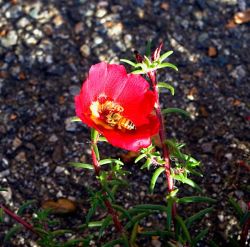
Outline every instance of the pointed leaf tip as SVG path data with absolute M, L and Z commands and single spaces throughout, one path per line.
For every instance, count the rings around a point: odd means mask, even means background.
M 150 192 L 152 193 L 154 189 L 155 185 L 155 184 L 157 180 L 160 175 L 165 169 L 164 167 L 158 167 L 160 168 L 156 169 L 152 177 L 150 185 Z

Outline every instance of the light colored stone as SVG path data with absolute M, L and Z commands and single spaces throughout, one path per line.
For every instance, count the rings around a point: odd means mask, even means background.
M 49 139 L 49 142 L 54 142 L 58 141 L 58 137 L 54 134 L 52 134 Z
M 88 57 L 90 54 L 90 49 L 88 45 L 84 44 L 80 47 L 81 56 L 82 55 L 84 57 Z
M 98 45 L 102 43 L 103 43 L 103 38 L 99 36 L 97 36 L 94 38 L 94 42 L 97 46 Z
M 24 17 L 23 17 L 17 22 L 17 26 L 20 28 L 23 28 L 30 24 L 30 22 L 28 18 Z
M 9 31 L 7 35 L 5 37 L 1 38 L 1 42 L 3 46 L 7 48 L 13 46 L 17 44 L 18 38 L 16 31 L 12 30 L 10 31 Z
M 0 172 L 0 178 L 2 178 L 6 177 L 10 175 L 10 171 L 11 170 L 7 169 Z
M 60 166 L 57 166 L 55 170 L 55 173 L 59 174 L 60 173 L 64 172 L 65 170 L 65 168 Z
M 101 9 L 98 9 L 96 13 L 96 17 L 101 18 L 105 16 L 107 12 L 107 10 L 103 8 L 99 8 Z

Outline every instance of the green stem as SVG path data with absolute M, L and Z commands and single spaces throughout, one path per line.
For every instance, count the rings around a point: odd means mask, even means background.
M 96 130 L 92 129 L 91 132 L 91 149 L 93 164 L 96 176 L 99 177 L 100 173 L 100 167 L 99 160 L 100 160 L 98 148 L 97 144 L 99 136 L 99 134 Z M 123 236 L 125 235 L 124 232 L 123 228 L 120 221 L 117 213 L 110 202 L 107 198 L 107 192 L 103 192 L 104 199 L 104 203 L 106 207 L 108 212 L 111 216 L 113 220 L 113 222 L 117 231 L 118 232 Z M 126 240 L 125 237 L 124 240 Z

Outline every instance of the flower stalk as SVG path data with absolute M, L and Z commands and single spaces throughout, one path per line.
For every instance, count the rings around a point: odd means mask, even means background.
M 17 222 L 24 226 L 26 229 L 32 232 L 37 235 L 39 235 L 39 234 L 33 227 L 33 226 L 24 220 L 19 216 L 6 207 L 1 204 L 0 203 L 0 208 L 2 208 L 4 212 L 12 218 Z
M 98 148 L 97 145 L 99 134 L 96 130 L 92 129 L 91 130 L 91 149 L 93 164 L 96 176 L 99 177 L 100 173 L 99 154 Z M 123 228 L 121 223 L 118 217 L 117 213 L 112 206 L 110 202 L 107 198 L 107 192 L 103 192 L 104 202 L 108 212 L 111 216 L 117 232 L 118 232 L 123 235 Z
M 156 96 L 156 100 L 155 107 L 156 115 L 159 120 L 160 124 L 159 131 L 159 135 L 162 148 L 163 155 L 165 163 L 164 165 L 166 178 L 168 189 L 169 194 L 171 195 L 171 193 L 174 189 L 174 184 L 173 179 L 171 176 L 171 171 L 170 156 L 168 148 L 166 143 L 165 142 L 166 140 L 166 136 L 164 120 L 161 109 L 160 104 L 159 95 L 159 91 L 157 83 L 157 66 L 156 69 L 146 70 L 146 74 L 148 77 L 154 92 Z M 149 65 L 159 61 L 160 60 L 161 60 L 160 54 L 163 44 L 162 42 L 156 50 L 155 50 L 151 56 L 151 61 L 146 57 L 144 55 L 144 60 L 143 58 L 137 51 L 135 54 L 136 60 L 138 63 L 142 63 L 143 61 L 147 62 L 148 60 Z M 172 218 L 174 219 L 176 215 L 176 204 L 174 201 L 172 209 Z M 168 66 L 173 67 L 171 68 L 177 69 L 176 67 L 168 64 Z M 169 55 L 172 53 L 168 52 L 170 53 L 165 53 Z
M 160 140 L 162 148 L 163 155 L 165 163 L 164 165 L 166 178 L 167 182 L 168 190 L 169 194 L 174 190 L 174 186 L 173 179 L 171 176 L 171 167 L 169 151 L 167 146 L 165 142 L 166 138 L 165 126 L 163 117 L 161 111 L 159 97 L 159 91 L 156 82 L 151 81 L 153 84 L 153 88 L 156 93 L 157 97 L 156 106 L 156 114 L 159 119 L 160 123 L 160 127 L 159 132 Z M 174 201 L 172 209 L 172 218 L 174 219 L 176 215 L 176 204 Z

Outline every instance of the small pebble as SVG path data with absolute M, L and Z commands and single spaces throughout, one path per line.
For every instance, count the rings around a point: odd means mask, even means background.
M 208 153 L 212 152 L 213 143 L 207 142 L 209 143 L 203 143 L 201 146 L 201 147 L 203 151 L 203 152 Z
M 84 57 L 88 57 L 90 54 L 90 49 L 88 45 L 84 44 L 80 47 L 81 56 L 82 55 Z
M 21 162 L 26 162 L 27 161 L 26 154 L 24 151 L 22 151 L 18 153 L 15 158 L 17 161 L 23 163 Z
M 103 8 L 99 8 L 101 9 L 98 9 L 96 13 L 96 17 L 101 18 L 105 16 L 107 12 L 107 10 Z
M 226 153 L 225 156 L 228 160 L 232 160 L 233 156 L 233 154 L 231 153 Z
M 13 150 L 14 150 L 21 146 L 22 145 L 22 141 L 17 137 L 15 137 L 12 143 L 12 146 Z
M 10 170 L 8 169 L 5 170 L 0 172 L 0 178 L 2 178 L 6 177 L 10 175 Z
M 58 137 L 54 134 L 52 134 L 49 139 L 49 142 L 57 142 L 58 141 Z
M 66 131 L 72 132 L 76 131 L 77 125 L 76 123 L 71 121 L 72 118 L 70 117 L 66 119 L 65 122 L 65 127 Z
M 238 199 L 239 197 L 239 199 L 243 198 L 244 194 L 244 192 L 239 190 L 237 190 L 234 192 Z
M 28 18 L 24 17 L 23 17 L 17 22 L 17 26 L 20 28 L 23 28 L 30 24 L 30 22 Z
M 246 75 L 246 71 L 243 65 L 240 65 L 238 66 L 232 71 L 230 75 L 235 79 L 239 81 L 241 81 Z
M 55 173 L 59 174 L 60 173 L 64 172 L 65 171 L 65 167 L 57 166 L 55 170 Z
M 101 36 L 96 36 L 94 39 L 94 43 L 97 45 L 101 44 L 102 42 L 103 44 L 103 38 L 99 37 Z
M 153 247 L 161 247 L 162 245 L 162 243 L 157 239 L 153 239 L 151 242 Z
M 8 32 L 6 36 L 2 37 L 1 38 L 1 42 L 3 46 L 7 48 L 13 46 L 17 44 L 18 37 L 16 31 L 12 30 Z

